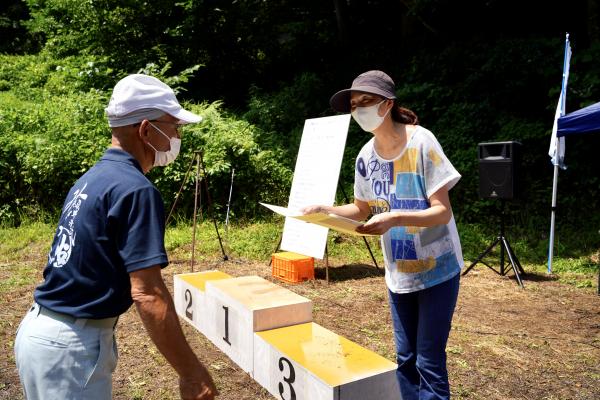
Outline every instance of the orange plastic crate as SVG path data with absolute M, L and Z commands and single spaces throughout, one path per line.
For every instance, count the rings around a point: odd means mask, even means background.
M 281 252 L 272 254 L 272 276 L 286 282 L 293 283 L 297 283 L 305 281 L 309 279 L 314 279 L 314 258 L 291 252 Z

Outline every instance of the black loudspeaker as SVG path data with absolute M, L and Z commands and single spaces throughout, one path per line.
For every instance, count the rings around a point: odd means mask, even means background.
M 514 141 L 501 142 L 478 143 L 479 174 L 480 178 L 479 185 L 479 194 L 481 198 L 487 198 L 511 200 L 518 196 L 518 183 L 517 178 L 520 161 L 520 151 L 521 143 Z

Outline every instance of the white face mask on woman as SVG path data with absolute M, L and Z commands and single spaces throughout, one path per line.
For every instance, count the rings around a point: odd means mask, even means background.
M 154 166 L 164 166 L 169 164 L 175 160 L 179 153 L 181 145 L 181 139 L 174 137 L 170 137 L 167 135 L 155 125 L 150 122 L 148 123 L 153 127 L 159 132 L 169 139 L 170 145 L 170 149 L 167 151 L 159 151 L 153 146 L 148 141 L 147 144 L 155 151 Z
M 374 105 L 365 107 L 356 107 L 354 111 L 351 112 L 351 114 L 354 119 L 364 131 L 371 132 L 378 128 L 383 122 L 386 116 L 391 109 L 388 110 L 384 116 L 379 116 L 378 111 L 381 104 L 387 100 L 385 99 L 380 102 Z

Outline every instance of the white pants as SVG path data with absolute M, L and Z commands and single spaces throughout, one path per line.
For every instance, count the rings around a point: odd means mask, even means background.
M 21 382 L 27 400 L 50 399 L 73 399 L 108 400 L 112 398 L 112 375 L 117 363 L 117 350 L 114 338 L 114 325 L 116 321 L 111 325 L 109 319 L 100 321 L 80 319 L 48 312 L 35 303 L 20 324 L 15 341 L 15 358 Z

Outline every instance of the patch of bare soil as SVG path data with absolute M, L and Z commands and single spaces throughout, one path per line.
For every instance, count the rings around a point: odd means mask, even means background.
M 497 275 L 483 267 L 478 267 L 462 278 L 459 298 L 448 345 L 448 366 L 453 397 L 460 399 L 600 399 L 600 298 L 594 289 L 583 289 L 561 283 L 544 275 L 527 274 L 524 278 L 525 289 L 520 289 L 513 279 Z M 324 267 L 317 267 L 317 280 L 291 285 L 273 279 L 267 264 L 235 260 L 204 262 L 195 270 L 217 269 L 235 276 L 258 275 L 275 282 L 313 301 L 315 322 L 394 361 L 394 348 L 386 289 L 382 273 L 370 265 L 349 265 L 329 268 L 330 283 L 326 284 Z M 117 331 L 120 359 L 114 378 L 114 399 L 178 399 L 177 376 L 148 338 L 134 308 L 120 318 Z M 183 322 L 183 329 L 197 355 L 209 368 L 221 393 L 219 400 L 251 400 L 272 399 L 270 395 L 194 328 Z M 22 316 L 31 303 L 33 286 L 29 286 L 0 297 L 0 399 L 22 399 L 12 353 L 14 334 Z M 162 273 L 172 291 L 172 275 L 190 271 L 187 261 L 174 260 Z

